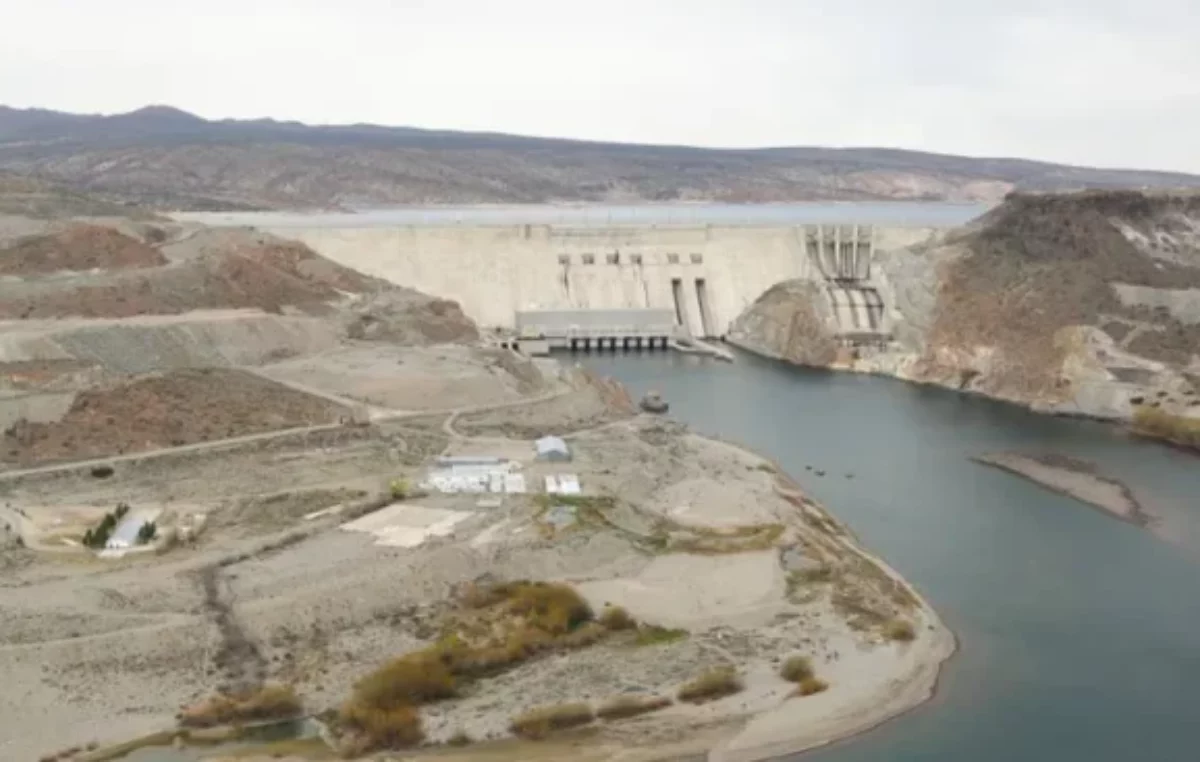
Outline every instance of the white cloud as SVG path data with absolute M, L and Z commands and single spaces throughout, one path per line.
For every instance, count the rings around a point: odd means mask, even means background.
M 0 103 L 92 112 L 115 112 L 165 102 L 211 117 L 272 117 L 313 122 L 370 122 L 619 140 L 733 146 L 816 144 L 892 146 L 983 155 L 1014 155 L 1087 164 L 1200 171 L 1200 45 L 1200 19 L 1187 0 L 1059 0 L 1052 4 L 1027 0 L 809 0 L 427 0 L 207 0 L 202 3 L 139 0 L 43 0 L 9 4 L 0 34 Z

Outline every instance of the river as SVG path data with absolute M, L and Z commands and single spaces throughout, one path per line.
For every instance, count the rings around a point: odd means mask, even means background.
M 671 404 L 671 415 L 698 431 L 729 438 L 771 456 L 925 595 L 960 638 L 960 651 L 945 668 L 937 697 L 920 709 L 862 736 L 804 755 L 805 762 L 1011 762 L 1016 759 L 1067 762 L 1167 762 L 1196 758 L 1200 727 L 1200 510 L 1200 458 L 1156 444 L 1132 440 L 1113 427 L 1091 422 L 1042 417 L 1011 406 L 888 379 L 801 369 L 741 354 L 735 364 L 672 353 L 581 356 L 587 365 L 623 381 L 637 394 L 657 388 Z M 1162 515 L 1175 540 L 1171 543 L 1013 476 L 969 462 L 971 454 L 1018 448 L 1065 453 L 1094 461 Z

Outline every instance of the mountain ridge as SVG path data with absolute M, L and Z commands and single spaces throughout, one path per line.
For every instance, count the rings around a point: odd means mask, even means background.
M 168 105 L 154 104 L 124 114 L 90 115 L 0 106 L 0 169 L 52 178 L 84 191 L 101 192 L 139 204 L 196 209 L 324 209 L 430 203 L 505 203 L 706 201 L 740 203 L 828 200 L 908 200 L 996 202 L 1012 191 L 1055 191 L 1100 188 L 1200 188 L 1200 176 L 1154 170 L 1090 168 L 1020 158 L 970 157 L 893 148 L 792 146 L 753 148 L 718 148 L 609 142 L 364 124 L 314 125 L 263 118 L 210 120 Z

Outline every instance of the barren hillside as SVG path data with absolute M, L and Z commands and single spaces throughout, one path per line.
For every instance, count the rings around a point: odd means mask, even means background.
M 827 350 L 836 326 L 811 316 L 829 314 L 821 290 L 786 284 L 767 293 L 740 318 L 733 336 L 750 347 L 799 362 L 831 364 L 939 383 L 1057 411 L 1113 418 L 1145 417 L 1149 409 L 1200 421 L 1200 194 L 1107 191 L 1070 194 L 1018 194 L 967 227 L 921 246 L 877 254 L 874 279 L 891 314 L 892 343 L 885 350 L 861 349 L 854 355 Z
M 0 177 L 0 236 L 0 428 L 5 432 L 0 464 L 33 464 L 145 451 L 292 427 L 349 420 L 347 403 L 252 374 L 284 358 L 317 357 L 350 345 L 367 352 L 475 342 L 479 332 L 455 303 L 372 278 L 324 259 L 302 244 L 242 229 L 212 229 L 141 214 L 125 216 L 102 198 L 67 192 L 42 180 Z
M 27 464 L 83 459 L 185 445 L 292 427 L 335 423 L 348 412 L 332 402 L 288 388 L 246 372 L 226 369 L 197 369 L 141 378 L 107 388 L 82 391 L 59 421 L 44 423 L 21 421 L 4 432 L 4 461 Z
M 714 201 L 739 203 L 820 200 L 916 199 L 995 202 L 1011 189 L 1056 190 L 1092 187 L 1198 186 L 1200 177 L 1171 173 L 1090 169 L 1011 159 L 981 159 L 886 149 L 773 148 L 757 150 L 713 150 L 688 147 L 617 144 L 373 126 L 312 126 L 268 120 L 213 122 L 163 106 L 107 117 L 0 108 L 0 167 L 57 179 L 75 187 L 152 206 L 195 209 L 302 208 L 348 208 L 397 204 L 584 201 L 603 202 Z

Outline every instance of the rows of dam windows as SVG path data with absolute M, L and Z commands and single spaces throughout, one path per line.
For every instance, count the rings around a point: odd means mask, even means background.
M 638 253 L 628 254 L 624 261 L 629 264 L 639 266 L 646 263 L 645 255 Z M 619 252 L 612 252 L 604 255 L 606 263 L 610 265 L 620 265 L 624 259 Z M 579 256 L 579 263 L 585 265 L 596 265 L 596 255 L 592 253 L 584 253 Z M 664 264 L 677 265 L 681 262 L 679 253 L 667 253 L 665 257 Z M 559 265 L 572 265 L 572 255 L 565 253 L 559 253 L 558 258 Z M 688 260 L 691 264 L 703 264 L 703 255 L 699 253 L 690 253 Z

